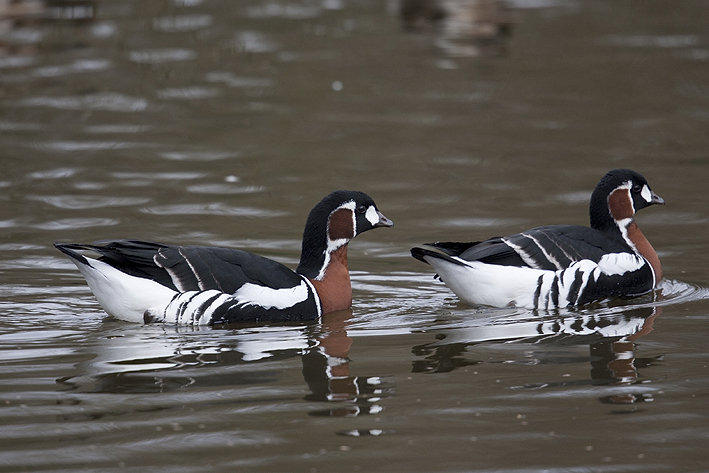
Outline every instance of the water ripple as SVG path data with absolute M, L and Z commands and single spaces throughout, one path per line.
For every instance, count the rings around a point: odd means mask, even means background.
M 220 95 L 220 91 L 216 89 L 212 88 L 196 86 L 189 86 L 191 87 L 177 88 L 173 88 L 163 89 L 156 92 L 159 99 L 177 99 L 188 100 L 214 98 Z
M 264 78 L 238 77 L 230 72 L 221 72 L 216 71 L 206 74 L 206 80 L 210 82 L 223 82 L 230 87 L 243 88 L 270 87 L 274 85 L 274 81 L 272 79 Z
M 252 7 L 247 8 L 247 13 L 249 17 L 255 19 L 276 18 L 299 19 L 310 19 L 319 17 L 321 14 L 321 8 L 316 6 L 296 5 L 292 4 L 286 5 L 275 3 L 269 3 L 265 5 Z
M 695 46 L 699 44 L 699 37 L 695 35 L 610 35 L 605 38 L 604 43 L 620 46 L 637 47 L 677 48 L 690 47 Z
M 130 206 L 145 204 L 151 200 L 147 198 L 133 197 L 99 196 L 82 196 L 61 195 L 57 196 L 28 196 L 29 199 L 44 202 L 58 208 L 77 210 L 111 207 Z
M 37 58 L 33 56 L 25 56 L 20 55 L 16 56 L 0 57 L 0 69 L 9 68 L 15 68 L 31 66 L 36 62 Z
M 213 19 L 211 15 L 205 14 L 194 14 L 192 15 L 186 15 L 168 16 L 156 18 L 153 19 L 153 28 L 160 31 L 167 32 L 179 32 L 194 31 L 206 28 L 212 25 Z
M 144 125 L 140 125 L 124 124 L 122 125 L 116 124 L 114 125 L 93 125 L 85 127 L 85 131 L 89 133 L 121 133 L 130 134 L 148 131 L 152 127 Z
M 232 151 L 222 151 L 200 150 L 198 151 L 183 151 L 161 152 L 160 156 L 168 160 L 183 161 L 211 161 L 232 158 L 236 158 L 240 156 L 240 153 Z
M 66 167 L 67 168 L 60 168 L 52 169 L 44 171 L 39 171 L 33 172 L 29 174 L 29 178 L 34 179 L 62 179 L 71 177 L 75 175 L 79 169 Z
M 115 172 L 110 175 L 117 179 L 124 179 L 128 180 L 135 179 L 164 180 L 191 180 L 200 178 L 205 176 L 205 173 L 197 172 L 161 172 L 157 173 L 135 172 Z
M 236 186 L 228 184 L 205 184 L 190 186 L 186 189 L 190 192 L 205 194 L 218 194 L 222 195 L 231 194 L 247 194 L 261 192 L 266 188 L 262 186 Z
M 166 48 L 164 49 L 138 50 L 129 52 L 129 59 L 133 62 L 144 64 L 160 64 L 168 62 L 191 60 L 197 58 L 197 54 L 194 50 L 179 48 Z
M 512 226 L 523 224 L 524 223 L 524 219 L 510 218 L 481 218 L 471 217 L 469 218 L 458 218 L 442 220 L 439 225 L 446 227 L 480 228 Z
M 31 225 L 32 228 L 43 230 L 52 230 L 50 231 L 61 230 L 83 228 L 102 226 L 112 226 L 117 225 L 121 222 L 117 219 L 103 218 L 68 218 L 64 219 L 60 219 L 37 224 Z
M 111 62 L 109 60 L 99 59 L 92 59 L 90 60 L 75 60 L 72 64 L 59 66 L 47 66 L 38 68 L 34 71 L 34 75 L 38 77 L 58 77 L 73 73 L 94 72 L 105 70 L 111 66 Z
M 82 96 L 50 97 L 42 96 L 29 98 L 19 101 L 19 105 L 33 107 L 48 107 L 67 110 L 100 110 L 116 112 L 137 112 L 146 110 L 149 102 L 144 98 L 139 98 L 128 96 L 123 94 L 108 92 L 101 92 L 103 93 L 89 94 Z
M 44 126 L 38 124 L 30 123 L 20 123 L 8 122 L 2 121 L 4 122 L 0 122 L 0 131 L 40 131 L 44 129 Z
M 280 47 L 277 43 L 270 39 L 265 35 L 263 33 L 251 31 L 245 31 L 238 34 L 235 40 L 234 45 L 237 50 L 248 53 L 268 53 L 277 51 Z
M 102 141 L 90 142 L 68 141 L 57 141 L 53 142 L 47 142 L 34 144 L 33 147 L 44 150 L 69 152 L 74 151 L 91 151 L 112 150 L 131 149 L 152 146 L 147 144 L 121 141 Z
M 258 217 L 280 217 L 288 214 L 284 212 L 248 207 L 242 207 L 230 206 L 217 202 L 218 203 L 196 204 L 177 204 L 149 207 L 140 210 L 145 213 L 159 215 L 208 215 L 231 216 Z

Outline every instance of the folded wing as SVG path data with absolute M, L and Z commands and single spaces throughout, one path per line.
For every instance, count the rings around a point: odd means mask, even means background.
M 498 237 L 479 242 L 467 243 L 439 242 L 428 245 L 450 256 L 456 256 L 467 261 L 474 261 L 505 266 L 527 267 L 537 269 L 554 270 L 567 269 L 572 263 L 582 260 L 590 260 L 598 263 L 606 253 L 632 253 L 631 249 L 621 240 L 612 238 L 599 231 L 587 227 L 570 225 L 555 225 L 537 228 L 505 237 Z
M 302 281 L 301 277 L 285 266 L 277 262 L 249 252 L 234 249 L 196 246 L 177 246 L 134 240 L 118 240 L 87 245 L 79 244 L 60 245 L 67 250 L 88 250 L 98 253 L 102 261 L 129 275 L 150 279 L 179 292 L 216 290 L 229 294 L 233 294 L 246 283 L 257 284 L 275 289 L 298 287 Z

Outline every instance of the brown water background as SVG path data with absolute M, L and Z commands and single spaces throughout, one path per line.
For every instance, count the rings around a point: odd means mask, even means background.
M 517 0 L 512 4 L 514 22 L 505 55 L 469 55 L 470 39 L 440 35 L 430 25 L 417 32 L 405 31 L 388 3 L 373 0 L 138 0 L 76 2 L 71 14 L 56 8 L 0 21 L 0 471 L 499 472 L 709 472 L 709 290 L 709 207 L 709 6 L 708 2 Z M 296 267 L 305 215 L 322 196 L 339 187 L 367 191 L 396 227 L 367 233 L 349 245 L 354 295 L 353 310 L 307 326 L 219 329 L 132 325 L 107 318 L 72 265 L 51 246 L 53 241 L 87 242 L 109 238 L 137 238 L 173 243 L 222 245 L 254 251 Z M 601 175 L 617 166 L 639 170 L 668 205 L 643 210 L 636 220 L 663 260 L 662 294 L 553 314 L 465 307 L 408 252 L 412 245 L 439 239 L 471 241 L 554 223 L 587 224 L 588 196 Z

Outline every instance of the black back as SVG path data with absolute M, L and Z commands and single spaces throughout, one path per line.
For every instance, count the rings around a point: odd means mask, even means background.
M 571 225 L 553 225 L 533 229 L 506 237 L 496 237 L 481 242 L 463 243 L 438 242 L 430 245 L 451 256 L 457 256 L 468 261 L 480 261 L 484 263 L 508 266 L 525 266 L 540 269 L 556 270 L 565 268 L 575 261 L 586 259 L 598 262 L 605 253 L 627 252 L 632 251 L 623 240 L 611 237 L 602 232 L 587 227 Z
M 301 278 L 287 267 L 273 260 L 245 251 L 225 248 L 196 246 L 176 246 L 136 240 L 117 240 L 119 241 L 99 242 L 91 245 L 77 244 L 56 244 L 59 249 L 73 258 L 78 259 L 72 250 L 89 250 L 100 254 L 100 260 L 130 275 L 154 280 L 167 287 L 180 292 L 214 289 L 227 293 L 233 293 L 246 282 L 256 283 L 273 288 L 292 287 L 300 283 Z

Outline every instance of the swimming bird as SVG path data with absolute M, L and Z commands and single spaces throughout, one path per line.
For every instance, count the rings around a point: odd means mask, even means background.
M 664 200 L 654 193 L 643 176 L 629 169 L 616 169 L 607 173 L 594 189 L 590 202 L 590 228 L 576 225 L 555 225 L 538 227 L 521 233 L 470 243 L 438 242 L 411 249 L 412 256 L 431 265 L 446 285 L 463 301 L 471 304 L 501 307 L 512 306 L 536 309 L 551 309 L 560 307 L 577 306 L 616 297 L 630 297 L 650 293 L 662 277 L 662 269 L 658 255 L 636 224 L 634 216 L 638 210 L 654 204 L 664 204 Z
M 349 308 L 353 300 L 347 261 L 347 246 L 351 239 L 364 232 L 379 227 L 392 227 L 393 223 L 380 212 L 372 198 L 363 192 L 339 190 L 327 195 L 310 212 L 304 229 L 300 262 L 295 272 L 279 262 L 242 250 L 203 246 L 178 246 L 135 240 L 104 241 L 93 244 L 55 243 L 56 247 L 75 263 L 102 307 L 111 317 L 134 322 L 163 322 L 187 325 L 210 325 L 237 322 L 281 322 L 318 319 L 322 314 Z M 85 251 L 99 254 L 98 258 L 83 256 Z

